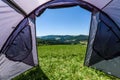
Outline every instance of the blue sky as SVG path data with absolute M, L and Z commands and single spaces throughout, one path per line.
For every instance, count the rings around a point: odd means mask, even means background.
M 36 22 L 37 30 L 37 36 L 53 35 L 76 35 L 83 34 L 88 35 L 90 26 L 91 14 L 91 13 L 86 10 L 81 8 L 78 6 L 76 7 L 65 8 L 55 9 L 46 9 L 46 11 L 39 17 L 38 17 L 36 21 L 38 22 Z

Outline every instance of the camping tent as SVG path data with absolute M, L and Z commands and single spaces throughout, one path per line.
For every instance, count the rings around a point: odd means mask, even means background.
M 91 12 L 91 14 L 92 12 L 89 38 L 87 50 L 85 61 L 85 65 L 88 66 L 101 70 L 109 74 L 114 75 L 118 77 L 120 77 L 120 68 L 119 70 L 120 62 L 120 56 L 119 58 L 120 52 L 120 23 L 120 0 L 1 0 L 0 3 L 0 31 L 1 29 L 0 38 L 0 80 L 8 80 L 31 68 L 37 65 L 38 65 L 37 53 L 36 49 L 35 20 L 36 16 L 40 15 L 44 12 L 46 8 L 58 8 L 75 6 L 79 6 Z

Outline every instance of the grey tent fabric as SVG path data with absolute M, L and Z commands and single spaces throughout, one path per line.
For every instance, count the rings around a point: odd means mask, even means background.
M 24 11 L 28 14 L 30 13 L 38 7 L 43 4 L 51 0 L 10 0 L 11 2 L 18 6 Z M 26 5 L 27 3 L 27 7 Z M 32 4 L 32 8 L 31 6 Z
M 106 5 L 112 1 L 113 0 L 82 0 L 93 5 L 100 9 L 101 9 L 106 6 Z
M 111 4 L 110 2 L 109 5 L 104 8 L 103 7 L 103 11 L 107 13 L 114 21 L 120 28 L 120 16 L 119 18 L 120 14 L 119 15 L 120 11 L 120 4 L 119 6 L 120 0 L 112 0 Z
M 97 26 L 99 22 L 99 12 L 95 13 L 93 13 L 91 19 L 92 17 L 91 21 L 91 25 L 89 35 L 89 37 L 87 49 L 86 58 L 85 65 L 89 66 L 91 63 L 90 61 L 92 53 L 93 53 L 93 48 L 92 48 L 95 37 L 97 30 Z M 97 60 L 92 61 L 95 62 Z M 95 58 L 98 59 L 100 58 Z
M 19 26 L 17 26 L 18 28 L 14 30 L 10 37 L 7 40 L 5 44 L 1 50 L 2 50 L 0 56 L 1 59 L 0 64 L 1 65 L 0 68 L 0 80 L 9 80 L 9 79 L 14 77 L 15 76 L 16 76 L 21 73 L 29 69 L 38 64 L 37 56 L 36 51 L 36 43 L 31 41 L 36 41 L 35 36 L 35 27 L 34 22 L 33 24 L 34 21 L 34 17 L 33 19 L 31 17 L 33 16 L 30 16 L 30 17 L 23 20 Z M 33 23 L 30 21 L 33 20 Z
M 0 1 L 0 28 L 1 32 L 0 37 L 0 48 L 1 50 L 2 46 L 5 42 L 14 29 L 14 26 L 15 28 L 18 24 L 24 17 L 13 9 L 14 8 L 9 7 L 9 5 L 2 1 Z M 8 24 L 9 22 L 9 26 Z
M 10 3 L 4 0 L 5 1 L 0 1 L 0 27 L 1 31 L 0 38 L 0 80 L 9 80 L 14 77 L 33 67 L 34 66 L 38 65 L 38 63 L 36 47 L 35 26 L 35 16 L 32 14 L 28 17 L 25 18 L 25 15 L 24 15 L 18 10 L 12 6 L 11 5 Z
M 107 73 L 115 76 L 120 77 L 120 72 L 119 68 L 120 62 L 120 50 L 119 52 L 120 44 L 120 13 L 120 0 L 104 0 L 106 1 L 100 0 L 1 0 L 0 3 L 0 31 L 1 29 L 0 38 L 0 80 L 9 80 L 29 69 L 37 65 L 38 65 L 38 61 L 36 47 L 36 42 L 35 21 L 36 16 L 40 16 L 45 10 L 45 9 L 50 8 L 54 9 L 55 8 L 70 7 L 75 6 L 79 6 L 91 12 L 92 13 L 91 18 L 90 32 L 89 37 L 86 56 L 85 61 L 85 65 L 88 66 L 101 70 Z

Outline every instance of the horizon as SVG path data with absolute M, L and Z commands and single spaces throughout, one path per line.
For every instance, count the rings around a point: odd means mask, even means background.
M 55 9 L 46 9 L 46 10 L 41 16 L 36 19 L 36 36 L 40 36 L 55 35 L 89 35 L 90 22 L 91 18 L 91 13 L 88 11 L 79 7 L 80 6 L 76 6 L 74 7 L 65 8 Z
M 78 34 L 74 35 L 67 35 L 69 34 L 65 35 L 61 35 L 57 34 L 58 35 L 45 35 L 35 36 L 38 37 L 49 36 L 81 36 L 79 35 L 89 36 L 89 33 L 88 35 L 82 34 L 76 35 Z

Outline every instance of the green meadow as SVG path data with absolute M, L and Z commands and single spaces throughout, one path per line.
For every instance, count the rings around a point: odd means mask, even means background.
M 78 44 L 76 45 L 47 45 L 39 46 L 38 48 L 38 52 L 39 66 L 37 66 L 34 68 L 20 75 L 14 79 L 12 80 L 120 80 L 120 79 L 117 78 L 106 74 L 97 70 L 87 67 L 82 64 L 84 64 L 84 60 L 86 51 L 86 45 L 82 45 Z

